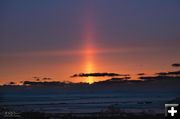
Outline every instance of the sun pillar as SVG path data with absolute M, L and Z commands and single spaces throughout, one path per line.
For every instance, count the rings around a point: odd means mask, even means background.
M 94 39 L 95 41 L 94 32 L 94 27 L 93 29 L 94 25 L 92 17 L 93 18 L 92 12 L 88 11 L 86 15 L 84 27 L 84 39 L 85 43 L 84 41 L 85 45 L 84 43 L 85 48 L 84 46 L 85 56 L 85 72 L 88 73 L 93 73 L 95 71 L 94 69 L 95 61 L 94 63 L 95 51 L 95 46 Z M 94 82 L 93 77 L 87 77 L 86 82 L 90 83 L 90 84 Z

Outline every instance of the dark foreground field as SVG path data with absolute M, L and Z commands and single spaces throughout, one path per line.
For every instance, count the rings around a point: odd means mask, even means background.
M 157 114 L 151 114 L 143 112 L 139 113 L 135 113 L 119 112 L 113 111 L 115 112 L 108 112 L 90 113 L 52 113 L 34 112 L 28 112 L 18 113 L 2 111 L 1 109 L 1 112 L 0 119 L 164 119 L 164 114 L 161 113 Z
M 171 104 L 180 103 L 180 90 L 179 86 L 180 82 L 179 78 L 170 80 L 169 79 L 131 81 L 117 79 L 109 80 L 92 84 L 69 84 L 58 82 L 27 82 L 32 85 L 14 86 L 0 86 L 0 119 L 164 119 L 164 104 Z

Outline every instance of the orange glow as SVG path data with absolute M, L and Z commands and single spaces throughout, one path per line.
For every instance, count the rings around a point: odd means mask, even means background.
M 92 60 L 92 57 L 90 55 L 89 57 L 87 53 L 86 66 L 85 68 L 87 73 L 89 73 L 93 72 L 93 68 L 94 68 Z M 92 77 L 88 77 L 86 80 L 86 82 L 89 82 L 87 83 L 92 84 L 94 81 Z
M 90 47 L 86 49 L 85 52 L 85 71 L 86 73 L 90 73 L 94 72 L 94 57 L 95 55 L 93 51 L 92 53 L 93 50 L 92 49 L 94 48 Z M 93 77 L 89 77 L 86 79 L 86 83 L 87 82 L 90 84 L 94 82 L 94 81 Z
M 94 39 L 95 41 L 94 37 L 95 39 L 94 33 L 93 22 L 92 17 L 93 19 L 92 14 L 92 12 L 91 11 L 87 11 L 88 13 L 85 19 L 84 28 L 84 33 L 85 31 L 83 39 L 84 40 L 85 60 L 85 72 L 90 73 L 94 72 L 94 66 L 95 48 Z M 86 79 L 86 83 L 87 82 L 90 84 L 94 82 L 94 81 L 93 77 L 89 77 Z
M 82 9 L 80 13 L 77 14 L 77 19 L 72 21 L 72 29 L 68 29 L 70 24 L 64 29 L 66 31 L 61 31 L 60 24 L 54 25 L 50 27 L 50 32 L 47 34 L 42 34 L 38 37 L 39 41 L 33 40 L 28 40 L 36 36 L 33 32 L 26 34 L 31 36 L 27 39 L 27 43 L 20 39 L 18 41 L 23 41 L 21 45 L 27 45 L 27 51 L 25 46 L 20 47 L 13 45 L 12 49 L 8 45 L 6 53 L 6 47 L 0 54 L 0 84 L 9 83 L 7 82 L 13 81 L 18 83 L 18 85 L 20 81 L 35 81 L 32 77 L 36 76 L 39 77 L 49 77 L 53 79 L 52 81 L 63 81 L 82 82 L 86 82 L 91 83 L 109 79 L 112 77 L 81 77 L 71 78 L 70 76 L 77 73 L 81 73 L 110 72 L 124 74 L 130 74 L 133 80 L 139 78 L 138 73 L 144 73 L 150 76 L 156 73 L 160 72 L 164 72 L 176 70 L 175 67 L 171 67 L 170 64 L 174 63 L 179 62 L 179 56 L 178 48 L 173 46 L 168 47 L 164 47 L 158 44 L 153 46 L 154 42 L 148 41 L 155 37 L 147 36 L 147 43 L 142 40 L 142 45 L 141 43 L 141 39 L 139 39 L 139 34 L 134 33 L 123 27 L 119 29 L 120 24 L 117 24 L 114 30 L 114 23 L 112 24 L 106 20 L 101 23 L 101 21 L 106 17 L 103 15 L 98 16 L 100 12 L 96 12 L 96 7 L 95 9 L 90 1 L 85 1 L 88 3 Z M 24 34 L 18 33 L 17 37 L 21 38 L 28 37 Z M 42 45 L 39 45 L 43 37 L 45 40 Z M 76 29 L 75 24 L 79 25 L 76 32 Z M 77 24 L 75 20 L 79 20 Z M 13 52 L 14 47 L 16 49 Z M 51 43 L 51 38 L 53 39 Z M 77 44 L 74 42 L 77 41 Z M 6 38 L 10 38 L 9 36 Z

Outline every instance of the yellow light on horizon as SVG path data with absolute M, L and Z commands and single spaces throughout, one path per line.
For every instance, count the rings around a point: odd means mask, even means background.
M 94 83 L 93 77 L 88 77 L 87 80 L 88 83 L 90 84 Z
M 93 64 L 91 59 L 93 58 L 89 56 L 87 56 L 87 60 L 86 64 L 87 62 L 86 67 L 86 73 L 93 73 Z M 93 77 L 87 77 L 86 82 L 89 82 L 87 83 L 92 84 L 94 82 Z

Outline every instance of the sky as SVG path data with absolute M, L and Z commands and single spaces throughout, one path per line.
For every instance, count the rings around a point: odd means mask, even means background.
M 102 80 L 102 78 L 95 78 L 91 77 L 87 78 L 70 78 L 70 76 L 76 73 L 111 72 L 126 74 L 131 74 L 135 80 L 136 79 L 135 74 L 140 73 L 150 74 L 161 71 L 170 71 L 175 69 L 170 65 L 180 61 L 180 21 L 180 0 L 151 0 L 147 1 L 143 0 L 52 0 L 33 0 L 29 1 L 19 0 L 1 0 L 0 3 L 0 83 L 6 83 L 10 81 L 34 80 L 31 78 L 35 76 L 44 77 L 50 77 L 57 81 L 87 82 L 91 83 L 95 81 Z

